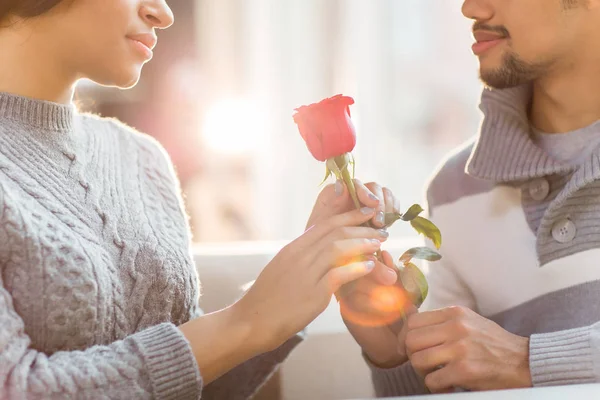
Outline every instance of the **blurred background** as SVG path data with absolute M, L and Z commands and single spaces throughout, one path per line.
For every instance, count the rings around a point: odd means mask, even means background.
M 356 98 L 351 110 L 359 134 L 355 152 L 357 177 L 366 182 L 374 180 L 392 188 L 405 207 L 422 200 L 424 185 L 444 154 L 477 132 L 480 117 L 477 107 L 481 86 L 477 78 L 477 63 L 471 52 L 470 23 L 460 14 L 461 1 L 455 0 L 168 0 L 177 20 L 172 28 L 160 33 L 154 60 L 147 65 L 137 88 L 126 91 L 99 87 L 84 81 L 78 87 L 78 100 L 81 108 L 117 118 L 159 140 L 169 152 L 181 181 L 196 243 L 223 243 L 293 239 L 302 233 L 324 174 L 324 165 L 311 158 L 292 120 L 293 108 L 340 93 Z M 399 236 L 413 233 L 402 223 L 392 233 Z
M 174 26 L 160 34 L 154 60 L 145 67 L 140 83 L 134 89 L 125 91 L 100 87 L 84 80 L 78 87 L 77 97 L 80 108 L 117 118 L 159 140 L 170 154 L 180 179 L 193 232 L 195 261 L 203 284 L 202 308 L 208 312 L 218 310 L 239 298 L 242 286 L 255 278 L 286 241 L 301 235 L 324 176 L 325 166 L 312 158 L 292 121 L 293 109 L 340 93 L 353 97 L 357 103 L 350 109 L 359 135 L 355 153 L 357 177 L 364 181 L 377 181 L 393 190 L 407 209 L 414 202 L 422 202 L 425 184 L 444 155 L 476 133 L 481 118 L 477 107 L 481 90 L 475 57 L 471 53 L 471 23 L 461 15 L 461 0 L 168 0 L 177 20 Z M 373 397 L 369 372 L 358 346 L 347 331 L 333 300 L 329 308 L 306 328 L 308 336 L 261 391 L 255 400 L 336 400 Z M 385 248 L 397 257 L 420 240 L 407 224 L 395 224 Z

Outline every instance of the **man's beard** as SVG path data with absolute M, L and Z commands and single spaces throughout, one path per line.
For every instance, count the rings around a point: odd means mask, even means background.
M 502 64 L 499 68 L 492 70 L 480 70 L 480 80 L 487 86 L 496 89 L 505 89 L 520 86 L 529 83 L 543 75 L 548 69 L 548 65 L 544 64 L 537 64 L 529 63 L 523 60 L 516 54 L 509 52 L 503 58 Z

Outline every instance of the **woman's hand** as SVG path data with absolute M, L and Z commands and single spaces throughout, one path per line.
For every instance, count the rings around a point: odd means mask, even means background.
M 346 187 L 339 179 L 335 184 L 327 185 L 318 196 L 307 224 L 307 229 L 333 216 L 350 211 L 355 209 L 352 199 Z M 400 212 L 400 202 L 393 194 L 391 190 L 374 182 L 363 184 L 360 180 L 354 179 L 355 187 L 358 198 L 362 205 L 374 209 L 374 217 L 369 221 L 375 228 L 383 228 L 384 224 L 383 219 L 385 213 Z M 395 269 L 378 262 L 373 272 L 369 277 L 377 283 L 385 285 L 390 285 L 395 283 L 397 279 L 397 275 Z
M 319 222 L 339 214 L 355 209 L 352 199 L 346 187 L 343 182 L 338 180 L 335 184 L 327 185 L 318 196 L 307 224 L 307 229 Z M 400 206 L 399 201 L 388 188 L 382 186 L 374 182 L 365 184 L 354 178 L 355 187 L 358 199 L 363 206 L 375 209 L 375 213 L 371 221 L 372 225 L 377 228 L 384 228 L 384 213 L 389 212 L 399 212 Z
M 248 292 L 233 307 L 239 317 L 246 320 L 252 328 L 259 352 L 265 352 L 276 348 L 305 327 L 326 309 L 331 300 L 332 294 L 345 284 L 368 274 L 375 268 L 374 254 L 381 246 L 381 242 L 386 240 L 387 236 L 382 230 L 359 226 L 375 217 L 375 209 L 365 208 L 329 217 L 318 222 L 297 239 L 288 245 L 267 265 Z
M 198 318 L 179 327 L 190 344 L 205 384 L 209 383 L 236 366 L 257 355 L 277 348 L 289 338 L 304 328 L 327 307 L 333 294 L 344 285 L 357 279 L 372 276 L 374 281 L 392 284 L 396 281 L 395 272 L 389 273 L 389 268 L 376 261 L 373 255 L 387 238 L 387 233 L 381 230 L 359 226 L 377 217 L 377 213 L 387 208 L 386 197 L 381 189 L 381 200 L 376 196 L 369 196 L 370 190 L 358 182 L 357 187 L 360 199 L 372 207 L 354 211 L 348 193 L 336 196 L 333 186 L 326 188 L 319 197 L 308 229 L 302 236 L 289 244 L 266 266 L 256 281 L 243 297 L 233 305 L 224 309 Z M 330 202 L 331 196 L 338 197 L 337 201 Z

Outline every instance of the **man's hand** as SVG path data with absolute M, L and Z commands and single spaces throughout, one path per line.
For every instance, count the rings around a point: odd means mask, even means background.
M 460 307 L 451 307 L 443 309 L 411 315 L 408 320 L 408 330 L 405 342 L 408 355 L 415 370 L 424 377 L 426 386 L 434 393 L 449 392 L 456 388 L 472 390 L 495 390 L 528 387 L 532 386 L 529 364 L 529 339 L 515 335 L 505 330 L 495 323 L 466 308 Z
M 387 251 L 382 252 L 384 264 L 377 262 L 376 270 L 369 275 L 363 277 L 344 287 L 344 291 L 339 295 L 341 314 L 346 325 L 352 335 L 372 363 L 382 368 L 392 368 L 408 361 L 404 340 L 407 330 L 402 316 L 417 312 L 416 308 L 412 305 L 399 279 L 394 280 L 391 284 L 383 284 L 377 281 L 377 276 L 373 274 L 380 268 L 393 267 L 392 257 Z
M 343 287 L 337 294 L 343 319 L 352 335 L 372 362 L 382 367 L 393 367 L 408 360 L 403 342 L 406 331 L 402 319 L 402 314 L 416 312 L 410 304 L 398 279 L 395 266 L 390 254 L 383 250 L 383 263 L 377 260 L 375 268 L 369 275 Z M 384 227 L 384 213 L 400 212 L 400 205 L 398 200 L 389 189 L 372 182 L 365 185 L 355 179 L 355 186 L 358 198 L 362 205 L 373 208 L 377 211 L 371 223 L 377 228 Z M 348 190 L 342 182 L 338 181 L 335 185 L 330 185 L 324 188 L 317 200 L 307 225 L 308 229 L 323 219 L 353 209 L 354 205 Z

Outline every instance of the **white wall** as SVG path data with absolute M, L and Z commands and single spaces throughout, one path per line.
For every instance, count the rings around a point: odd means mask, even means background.
M 346 329 L 339 315 L 336 301 L 332 301 L 328 309 L 307 328 L 308 338 L 292 354 L 282 367 L 281 378 L 284 400 L 326 400 L 368 398 L 373 396 L 369 372 L 360 355 L 360 350 Z M 195 247 L 195 257 L 203 288 L 201 304 L 205 311 L 213 311 L 232 303 L 240 294 L 242 285 L 256 278 L 261 270 L 285 243 L 281 242 L 253 242 L 222 245 L 212 245 Z M 418 238 L 406 240 L 392 240 L 383 246 L 397 257 L 405 250 L 418 244 Z

